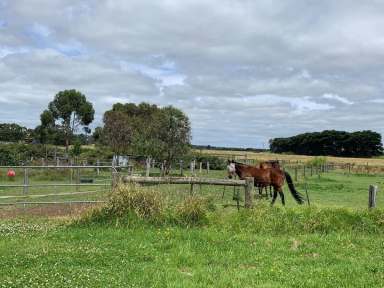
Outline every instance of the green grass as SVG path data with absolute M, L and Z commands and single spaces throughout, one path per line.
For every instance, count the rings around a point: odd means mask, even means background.
M 202 227 L 186 228 L 172 225 L 156 226 L 138 222 L 127 225 L 95 225 L 80 227 L 73 225 L 68 226 L 50 221 L 0 222 L 0 287 L 381 287 L 384 280 L 384 252 L 383 229 L 377 232 L 346 232 L 344 225 L 329 233 L 298 233 L 296 228 L 280 233 L 263 229 L 257 233 L 257 227 L 251 225 L 256 214 L 243 213 L 215 215 L 210 224 Z M 270 210 L 271 218 L 276 211 Z
M 342 170 L 311 177 L 300 175 L 295 183 L 302 194 L 307 186 L 312 204 L 311 208 L 297 205 L 285 186 L 287 206 L 283 209 L 278 198 L 275 208 L 270 208 L 267 201 L 255 201 L 257 206 L 252 211 L 238 210 L 231 206 L 224 208 L 224 204 L 233 204 L 233 188 L 216 186 L 197 186 L 195 193 L 213 198 L 218 210 L 208 213 L 208 221 L 186 228 L 184 224 L 171 221 L 154 224 L 134 218 L 110 219 L 106 224 L 77 222 L 69 224 L 69 219 L 22 218 L 13 220 L 0 219 L 0 287 L 384 287 L 384 200 L 379 189 L 377 203 L 381 209 L 370 211 L 366 210 L 368 199 L 368 185 L 373 184 L 383 187 L 384 181 L 382 175 L 347 175 Z M 156 187 L 172 205 L 183 201 L 189 194 L 190 185 L 163 185 Z M 107 194 L 101 190 L 99 194 L 61 197 L 48 197 L 43 200 L 54 200 L 105 199 Z M 30 183 L 52 183 L 52 174 L 36 174 L 31 176 Z M 0 195 L 22 195 L 22 189 L 0 188 Z M 102 181 L 110 176 L 110 172 L 104 171 L 98 178 L 93 171 L 87 171 L 85 175 Z M 56 183 L 69 183 L 69 175 L 57 173 L 53 179 Z M 211 171 L 210 175 L 203 172 L 202 177 L 225 178 L 225 171 Z M 30 194 L 50 193 L 52 189 L 32 188 Z M 0 183 L 10 183 L 2 173 Z M 69 188 L 56 188 L 54 192 L 66 192 Z M 23 183 L 20 174 L 13 183 Z M 90 188 L 82 187 L 80 192 Z

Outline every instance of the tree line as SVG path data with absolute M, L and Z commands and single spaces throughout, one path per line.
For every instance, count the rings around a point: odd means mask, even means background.
M 292 153 L 302 155 L 324 155 L 350 157 L 369 157 L 378 156 L 383 154 L 383 148 L 381 136 L 379 133 L 368 130 L 364 131 L 358 131 L 350 133 L 344 131 L 327 130 L 320 132 L 306 133 L 297 135 L 292 137 L 270 139 L 270 151 L 276 153 Z
M 103 126 L 98 127 L 92 132 L 89 126 L 93 121 L 95 112 L 92 103 L 88 101 L 85 95 L 75 90 L 66 90 L 58 92 L 40 116 L 40 124 L 34 129 L 28 129 L 17 124 L 4 123 L 0 125 L 0 142 L 17 142 L 61 145 L 65 146 L 68 156 L 70 145 L 75 144 L 74 148 L 78 149 L 79 143 L 90 142 L 108 147 L 117 155 L 130 154 L 151 156 L 160 160 L 165 160 L 169 163 L 189 152 L 191 145 L 191 128 L 189 119 L 183 111 L 172 106 L 160 107 L 154 104 L 144 103 L 137 104 L 133 103 L 117 103 L 113 105 L 112 109 L 105 112 L 103 119 Z

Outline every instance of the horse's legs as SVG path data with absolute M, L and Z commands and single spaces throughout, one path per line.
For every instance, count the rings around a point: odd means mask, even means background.
M 270 185 L 269 188 L 270 197 L 272 197 L 272 185 Z
M 274 191 L 272 200 L 271 205 L 272 206 L 276 200 L 277 196 L 277 192 L 278 193 L 276 188 L 274 186 Z
M 265 188 L 266 197 L 268 200 L 268 185 L 267 185 L 263 188 Z
M 280 188 L 279 193 L 282 203 L 282 205 L 285 206 L 285 199 L 284 194 L 282 188 L 281 190 Z

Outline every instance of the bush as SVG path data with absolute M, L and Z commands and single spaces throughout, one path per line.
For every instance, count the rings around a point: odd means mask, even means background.
M 133 184 L 127 185 L 120 185 L 110 193 L 106 204 L 102 206 L 90 209 L 83 215 L 79 221 L 81 223 L 108 222 L 120 218 L 129 218 L 133 216 L 142 220 L 148 220 L 156 222 L 163 218 L 165 205 L 163 197 L 160 192 Z
M 307 160 L 307 165 L 320 167 L 321 166 L 326 164 L 327 162 L 327 158 L 325 157 L 314 157 L 314 158 L 308 161 Z
M 186 198 L 183 202 L 176 207 L 176 216 L 177 222 L 183 224 L 187 225 L 191 225 L 204 224 L 208 222 L 207 213 L 215 209 L 214 203 L 211 198 L 207 198 L 198 196 L 191 196 Z

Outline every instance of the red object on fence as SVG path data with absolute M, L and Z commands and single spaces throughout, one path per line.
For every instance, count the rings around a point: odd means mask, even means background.
M 13 169 L 9 169 L 7 173 L 7 176 L 11 178 L 15 177 L 16 175 L 15 171 Z

